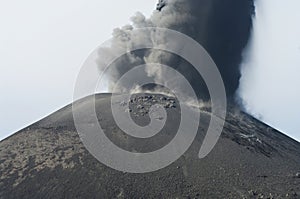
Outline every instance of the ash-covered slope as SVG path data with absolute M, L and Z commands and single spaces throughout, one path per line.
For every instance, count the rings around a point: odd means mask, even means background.
M 71 104 L 44 119 L 24 129 L 12 136 L 0 142 L 0 198 L 120 198 L 276 198 L 300 198 L 300 179 L 296 175 L 300 170 L 300 143 L 299 143 L 233 107 L 230 107 L 222 135 L 212 152 L 205 159 L 198 159 L 198 152 L 210 118 L 209 109 L 201 110 L 201 116 L 200 127 L 195 141 L 186 153 L 179 159 L 171 165 L 161 170 L 145 174 L 133 174 L 116 171 L 100 163 L 86 150 L 74 128 Z M 147 107 L 155 103 L 165 104 L 168 115 L 168 119 L 165 127 L 158 135 L 146 140 L 137 140 L 123 133 L 115 124 L 109 109 L 111 96 L 107 94 L 96 95 L 96 108 L 99 121 L 106 134 L 114 143 L 127 150 L 144 152 L 154 150 L 163 146 L 173 138 L 178 126 L 180 108 L 175 100 L 156 94 L 140 94 L 136 98 L 144 99 L 131 103 L 131 114 L 136 123 L 143 125 L 149 122 Z M 83 111 L 91 104 L 91 97 L 80 101 L 80 106 Z

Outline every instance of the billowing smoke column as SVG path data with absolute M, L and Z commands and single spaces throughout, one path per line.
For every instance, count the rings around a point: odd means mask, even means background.
M 152 27 L 159 27 L 172 29 L 183 33 L 191 37 L 201 44 L 206 49 L 213 59 L 218 67 L 223 79 L 228 97 L 232 98 L 239 85 L 240 74 L 240 70 L 239 66 L 242 58 L 242 52 L 248 41 L 252 26 L 252 16 L 254 12 L 254 5 L 253 0 L 160 0 L 157 5 L 157 9 L 148 20 L 141 13 L 137 13 L 132 19 L 132 25 L 127 25 L 122 28 L 115 29 L 113 33 L 113 40 L 110 47 L 100 49 L 98 53 L 105 54 L 113 53 L 122 49 L 129 50 L 139 42 L 153 42 L 153 35 L 146 34 L 133 35 L 133 30 L 137 28 Z M 206 99 L 207 95 L 207 88 L 200 75 L 195 72 L 188 62 L 175 55 L 157 50 L 144 49 L 129 53 L 118 59 L 109 70 L 108 74 L 111 86 L 125 73 L 133 67 L 141 64 L 150 63 L 158 63 L 165 64 L 174 68 L 185 76 L 194 88 L 200 98 Z M 154 79 L 163 79 L 163 71 L 158 67 L 147 67 L 145 72 Z M 160 41 L 159 45 L 164 45 L 163 36 L 160 38 L 156 38 L 155 41 Z M 124 85 L 124 89 L 131 89 L 128 85 Z M 100 66 L 102 72 L 105 69 Z

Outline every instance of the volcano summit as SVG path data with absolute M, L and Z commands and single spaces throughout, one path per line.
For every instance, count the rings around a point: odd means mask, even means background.
M 200 127 L 196 138 L 192 145 L 182 157 L 169 166 L 156 172 L 141 174 L 133 174 L 114 170 L 97 161 L 86 149 L 82 143 L 76 131 L 73 121 L 71 104 L 40 121 L 24 129 L 0 143 L 0 169 L 1 173 L 0 188 L 0 198 L 263 198 L 299 198 L 300 192 L 300 179 L 298 175 L 300 162 L 300 143 L 286 136 L 246 114 L 234 107 L 230 106 L 224 128 L 221 137 L 212 152 L 205 158 L 200 160 L 197 156 L 211 116 L 208 105 L 197 109 L 201 112 Z M 122 132 L 114 122 L 111 111 L 106 108 L 110 106 L 111 94 L 100 94 L 95 96 L 98 119 L 108 138 L 120 147 L 130 152 L 149 152 L 160 148 L 172 140 L 178 126 L 178 117 L 180 110 L 175 99 L 159 94 L 136 94 L 130 102 L 120 102 L 119 106 L 123 107 L 125 103 L 130 103 L 130 112 L 134 121 L 141 126 L 149 123 L 148 106 L 159 103 L 166 107 L 166 111 L 168 116 L 166 124 L 160 133 L 149 139 L 137 139 Z M 91 96 L 79 102 L 82 110 L 86 110 L 91 104 Z M 93 125 L 93 121 L 86 121 L 85 123 Z M 159 120 L 164 118 L 155 118 Z
M 118 92 L 86 96 L 29 126 L 0 142 L 0 199 L 13 198 L 149 198 L 296 198 L 300 198 L 300 143 L 294 140 L 247 114 L 234 101 L 236 91 L 239 85 L 240 74 L 239 67 L 242 57 L 242 52 L 249 39 L 254 11 L 252 0 L 166 0 L 159 3 L 158 8 L 149 20 L 139 14 L 132 18 L 133 24 L 114 31 L 111 47 L 99 49 L 99 53 L 107 55 L 135 46 L 137 41 L 154 42 L 147 34 L 134 35 L 134 29 L 152 27 L 173 29 L 187 35 L 204 46 L 215 62 L 222 77 L 227 95 L 227 109 L 224 118 L 214 114 L 215 102 L 206 99 L 207 87 L 194 70 L 189 70 L 190 63 L 175 55 L 171 55 L 166 52 L 149 50 L 139 50 L 125 54 L 113 63 L 107 75 L 111 86 L 128 71 L 135 66 L 150 63 L 159 63 L 171 66 L 189 81 L 200 97 L 195 101 L 181 101 L 173 93 L 159 92 L 156 86 L 145 87 L 139 92 L 135 92 L 125 101 L 123 97 L 132 91 L 123 84 L 125 92 Z M 129 124 L 147 128 L 148 124 L 165 122 L 162 128 L 153 135 L 151 130 L 140 132 L 143 136 L 125 133 L 116 121 L 113 106 L 118 109 L 117 116 L 126 113 L 134 123 Z M 161 153 L 156 162 L 143 158 L 142 154 L 152 155 L 156 151 L 163 149 L 173 143 L 171 150 L 180 157 L 169 162 L 171 153 Z M 87 135 L 78 130 L 78 124 L 88 130 L 100 125 L 107 142 L 97 139 L 98 134 Z M 181 136 L 183 143 L 192 143 L 185 148 L 181 146 L 181 142 L 174 142 L 178 137 L 177 133 L 183 119 L 188 123 L 187 127 L 198 126 L 195 133 L 183 127 Z M 198 152 L 206 142 L 206 138 L 218 141 L 211 152 L 204 158 Z M 159 67 L 149 67 L 146 71 L 155 83 L 165 80 Z M 223 123 L 221 136 L 207 133 L 211 123 L 216 118 Z M 111 168 L 117 160 L 126 167 L 134 163 L 126 158 L 134 156 L 135 164 L 137 172 Z M 104 146 L 108 142 L 123 150 L 123 157 Z M 92 152 L 96 148 L 100 153 L 112 155 L 103 156 L 103 162 Z M 159 168 L 153 168 L 153 163 L 161 163 L 168 163 Z M 183 118 L 182 113 L 187 109 L 191 112 L 189 116 Z M 77 121 L 74 112 L 82 114 L 81 120 Z M 89 85 L 91 78 L 87 77 L 84 82 Z M 156 106 L 159 110 L 163 109 L 162 113 L 154 110 Z M 142 165 L 146 159 L 150 165 Z M 199 52 L 193 52 L 197 57 Z M 194 116 L 200 113 L 200 118 Z M 219 130 L 214 125 L 213 130 Z M 99 66 L 100 71 L 105 70 Z M 95 118 L 90 116 L 95 114 Z

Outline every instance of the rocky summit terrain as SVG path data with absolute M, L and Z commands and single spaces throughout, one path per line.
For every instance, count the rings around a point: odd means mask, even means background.
M 98 161 L 86 150 L 79 137 L 74 125 L 71 104 L 38 122 L 16 133 L 10 137 L 0 142 L 0 198 L 44 198 L 169 198 L 300 198 L 300 143 L 288 137 L 248 115 L 233 106 L 229 106 L 225 125 L 221 136 L 212 152 L 206 158 L 198 159 L 198 153 L 211 116 L 207 107 L 198 108 L 201 113 L 200 125 L 196 139 L 186 153 L 179 159 L 169 166 L 155 172 L 140 174 L 134 174 L 118 171 L 108 167 Z M 98 119 L 107 137 L 117 145 L 128 151 L 148 152 L 162 147 L 174 138 L 180 119 L 180 107 L 176 99 L 158 94 L 136 94 L 129 102 L 120 101 L 119 106 L 129 112 L 136 123 L 142 125 L 149 123 L 149 106 L 158 103 L 165 107 L 168 116 L 165 127 L 156 135 L 148 139 L 137 139 L 122 132 L 114 122 L 110 110 L 111 94 L 100 94 L 95 96 L 96 108 Z M 83 112 L 91 103 L 91 96 L 78 102 Z

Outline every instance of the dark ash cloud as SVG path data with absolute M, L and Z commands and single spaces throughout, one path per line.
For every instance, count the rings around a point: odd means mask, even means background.
M 159 2 L 157 11 L 155 11 L 149 19 L 138 13 L 131 18 L 132 24 L 114 30 L 112 43 L 110 47 L 100 49 L 99 53 L 105 54 L 113 53 L 122 49 L 129 50 L 139 42 L 153 42 L 152 36 L 147 34 L 133 35 L 134 28 L 153 27 L 159 27 L 172 29 L 186 34 L 194 39 L 202 45 L 209 53 L 217 65 L 222 76 L 228 97 L 233 97 L 239 86 L 240 74 L 240 65 L 242 57 L 242 52 L 248 42 L 252 26 L 252 16 L 254 12 L 254 5 L 253 0 L 164 0 Z M 186 61 L 175 55 L 165 52 L 155 50 L 138 50 L 140 51 L 131 52 L 117 60 L 109 70 L 108 75 L 110 80 L 111 86 L 125 73 L 133 67 L 145 63 L 162 63 L 171 66 L 183 74 L 190 82 L 197 92 L 198 96 L 205 99 L 208 95 L 206 86 L 201 77 L 192 68 Z M 159 68 L 152 68 L 148 67 L 145 72 L 154 79 L 163 78 L 162 73 Z M 131 89 L 131 88 L 124 84 L 124 89 Z M 100 71 L 104 70 L 100 63 Z M 162 38 L 161 45 L 164 44 Z

